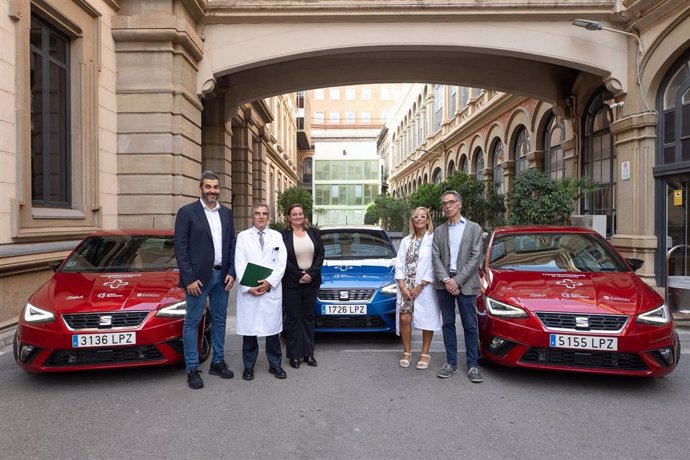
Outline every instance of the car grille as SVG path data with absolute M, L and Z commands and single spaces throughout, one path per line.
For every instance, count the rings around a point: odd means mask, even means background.
M 69 328 L 76 330 L 79 329 L 109 329 L 121 327 L 138 327 L 144 320 L 149 312 L 134 311 L 132 312 L 100 313 L 70 314 L 62 316 Z M 110 317 L 110 324 L 101 324 L 101 317 Z
M 316 327 L 319 328 L 337 329 L 354 328 L 383 328 L 387 327 L 385 321 L 379 316 L 316 316 Z
M 53 352 L 45 362 L 45 366 L 52 367 L 97 365 L 104 364 L 142 362 L 159 360 L 163 358 L 161 353 L 154 345 L 147 345 L 148 346 L 87 349 L 63 350 L 57 350 Z
M 525 363 L 536 364 L 565 366 L 588 369 L 620 370 L 637 371 L 644 371 L 648 368 L 637 354 L 631 353 L 589 351 L 559 350 L 547 348 L 531 348 L 522 356 L 521 361 Z
M 629 317 L 622 315 L 603 315 L 595 314 L 591 315 L 585 314 L 561 313 L 542 312 L 535 313 L 539 318 L 544 326 L 551 329 L 557 329 L 577 331 L 595 331 L 618 332 L 622 330 Z M 587 326 L 578 326 L 576 318 L 586 318 L 587 322 Z
M 322 301 L 367 301 L 371 299 L 375 293 L 375 289 L 323 289 L 318 291 L 318 298 Z M 347 293 L 347 297 L 341 297 L 341 293 Z

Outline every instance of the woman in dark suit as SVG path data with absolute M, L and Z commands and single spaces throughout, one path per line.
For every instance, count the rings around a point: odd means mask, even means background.
M 287 264 L 285 274 L 282 281 L 283 297 L 283 309 L 285 313 L 284 328 L 286 335 L 286 354 L 291 367 L 299 369 L 302 358 L 309 366 L 314 367 L 318 365 L 314 357 L 314 330 L 315 326 L 314 307 L 321 282 L 321 269 L 324 259 L 324 249 L 317 229 L 309 226 L 304 214 L 303 208 L 298 204 L 291 204 L 287 211 L 288 227 L 282 231 L 283 238 L 287 251 Z

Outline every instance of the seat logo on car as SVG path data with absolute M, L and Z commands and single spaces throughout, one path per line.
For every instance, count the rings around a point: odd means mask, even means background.
M 562 286 L 563 286 L 569 289 L 573 289 L 577 287 L 582 286 L 583 283 L 575 281 L 568 279 L 564 279 L 564 280 L 556 282 L 555 284 Z
M 104 315 L 99 317 L 99 326 L 111 326 L 112 324 L 112 316 L 108 315 Z
M 353 268 L 354 268 L 353 266 L 343 265 L 340 265 L 333 267 L 337 270 L 343 271 L 344 272 Z
M 575 317 L 575 324 L 577 328 L 588 328 L 589 326 L 589 322 L 587 317 Z
M 119 279 L 112 279 L 114 280 L 104 283 L 104 285 L 109 287 L 112 289 L 116 289 L 122 286 L 128 285 L 129 283 L 123 280 Z
M 349 298 L 349 291 L 340 291 L 339 294 L 339 299 L 342 300 L 348 300 Z

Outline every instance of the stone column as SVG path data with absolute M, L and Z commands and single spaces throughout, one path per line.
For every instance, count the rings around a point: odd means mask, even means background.
M 236 230 L 239 231 L 251 227 L 251 207 L 255 198 L 253 191 L 253 157 L 251 145 L 252 134 L 250 128 L 241 120 L 235 117 L 232 128 L 232 150 L 231 154 L 233 167 L 232 170 L 232 201 Z
M 113 18 L 112 30 L 115 46 L 118 74 L 117 80 L 118 134 L 117 168 L 118 172 L 118 225 L 123 228 L 172 228 L 177 209 L 199 195 L 198 178 L 202 170 L 201 121 L 202 105 L 196 93 L 197 66 L 202 57 L 202 42 L 197 32 L 197 23 L 206 7 L 206 0 L 189 0 L 177 2 L 166 0 L 121 0 L 119 14 Z
M 221 201 L 223 205 L 232 206 L 232 164 L 231 160 L 232 134 L 231 122 L 226 120 L 226 106 L 223 96 L 204 101 L 204 107 L 202 115 L 202 170 L 213 170 L 221 179 Z
M 655 266 L 655 255 L 657 247 L 657 238 L 655 234 L 654 178 L 652 172 L 655 161 L 655 152 L 657 119 L 652 115 L 648 113 L 629 116 L 615 121 L 610 126 L 611 133 L 615 136 L 616 160 L 616 232 L 611 238 L 611 243 L 627 257 L 641 258 L 645 263 L 638 273 L 651 285 L 656 285 L 654 274 L 662 269 Z M 630 162 L 630 178 L 624 181 L 620 176 L 622 162 Z

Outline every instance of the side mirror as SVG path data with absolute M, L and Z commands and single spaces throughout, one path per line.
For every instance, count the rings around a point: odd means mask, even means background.
M 640 259 L 634 258 L 625 258 L 626 261 L 632 269 L 635 272 L 641 268 L 644 264 L 644 261 Z
M 52 271 L 56 272 L 57 270 L 64 261 L 64 259 L 59 259 L 61 260 L 54 261 L 49 263 L 49 265 Z

